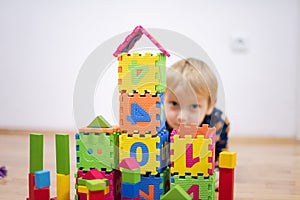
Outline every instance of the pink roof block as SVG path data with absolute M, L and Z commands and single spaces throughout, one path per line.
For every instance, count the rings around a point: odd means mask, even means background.
M 170 55 L 148 32 L 141 26 L 137 26 L 133 31 L 132 33 L 127 36 L 122 44 L 120 44 L 116 51 L 112 54 L 116 57 L 121 53 L 123 52 L 127 52 L 134 47 L 135 43 L 141 38 L 144 33 L 158 49 L 165 55 L 169 57 Z
M 120 168 L 123 168 L 132 170 L 140 168 L 139 164 L 138 163 L 135 158 L 129 157 L 131 158 L 126 158 L 121 161 L 119 165 Z
M 83 178 L 89 180 L 99 179 L 103 179 L 104 177 L 104 175 L 97 169 L 93 169 L 89 171 L 88 171 Z

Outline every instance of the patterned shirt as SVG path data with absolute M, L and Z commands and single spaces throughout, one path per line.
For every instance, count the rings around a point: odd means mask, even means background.
M 217 161 L 219 157 L 220 152 L 227 150 L 228 146 L 228 134 L 230 130 L 230 123 L 227 117 L 226 116 L 224 120 L 222 117 L 222 111 L 216 108 L 215 107 L 211 115 L 206 115 L 201 125 L 202 127 L 202 124 L 209 124 L 209 127 L 216 127 L 216 155 L 215 153 L 216 161 Z

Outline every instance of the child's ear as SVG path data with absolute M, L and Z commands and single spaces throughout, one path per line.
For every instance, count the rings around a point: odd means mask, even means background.
M 208 106 L 208 109 L 206 113 L 206 115 L 209 115 L 213 112 L 216 102 L 215 102 L 211 104 L 209 108 Z

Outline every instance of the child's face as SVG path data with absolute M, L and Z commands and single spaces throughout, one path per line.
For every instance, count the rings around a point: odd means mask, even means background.
M 165 93 L 165 97 L 164 104 L 167 122 L 170 127 L 178 129 L 180 123 L 190 124 L 195 122 L 198 126 L 203 122 L 205 115 L 210 113 L 212 109 L 208 107 L 208 98 L 197 96 L 196 94 L 180 85 L 178 85 L 173 91 L 169 90 Z

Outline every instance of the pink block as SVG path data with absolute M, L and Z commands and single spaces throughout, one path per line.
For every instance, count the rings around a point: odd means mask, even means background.
M 165 55 L 169 57 L 170 55 L 157 41 L 154 37 L 153 37 L 141 26 L 137 26 L 133 31 L 132 33 L 127 36 L 122 44 L 120 44 L 116 51 L 112 54 L 116 57 L 121 53 L 123 52 L 127 52 L 134 47 L 135 43 L 141 38 L 143 34 L 147 36 L 152 43 Z
M 138 163 L 135 158 L 131 157 L 127 158 L 124 159 L 120 162 L 119 167 L 132 170 L 137 169 L 141 168 L 140 167 Z
M 99 179 L 103 179 L 104 177 L 104 175 L 97 169 L 91 169 L 93 170 L 89 170 L 85 175 L 83 178 L 89 180 Z

